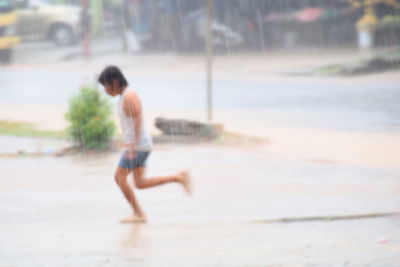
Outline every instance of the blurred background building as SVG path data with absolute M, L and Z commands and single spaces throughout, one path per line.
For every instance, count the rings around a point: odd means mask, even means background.
M 256 49 L 331 46 L 348 46 L 357 44 L 357 23 L 368 11 L 368 7 L 373 9 L 377 21 L 372 21 L 374 28 L 374 46 L 395 45 L 399 43 L 400 35 L 400 1 L 391 0 L 361 0 L 357 1 L 343 0 L 214 0 L 215 16 L 213 26 L 215 45 L 228 49 L 241 48 Z M 121 26 L 119 19 L 118 9 L 124 9 L 125 23 L 126 27 L 134 32 L 144 47 L 181 50 L 201 47 L 205 41 L 205 34 L 202 28 L 206 18 L 204 6 L 206 1 L 202 0 L 127 0 L 123 1 L 111 0 L 95 1 L 91 0 L 90 4 L 94 34 L 99 34 L 108 30 L 118 31 Z M 58 3 L 82 4 L 82 0 L 53 0 Z
M 397 46 L 400 42 L 400 0 L 219 0 L 214 0 L 214 17 L 212 25 L 214 47 L 220 51 L 251 50 L 259 51 L 271 49 L 303 49 L 323 47 L 374 47 Z M 29 0 L 2 0 L 3 4 L 11 4 L 15 7 L 17 36 L 23 41 L 51 40 L 61 47 L 79 43 L 86 34 L 92 38 L 120 38 L 128 47 L 132 41 L 143 50 L 172 51 L 201 51 L 206 41 L 206 0 Z

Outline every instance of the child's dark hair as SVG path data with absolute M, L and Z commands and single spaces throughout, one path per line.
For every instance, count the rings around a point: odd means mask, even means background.
M 113 80 L 117 80 L 119 82 L 119 86 L 122 87 L 128 86 L 128 83 L 124 76 L 118 67 L 114 66 L 107 66 L 102 72 L 99 77 L 98 80 L 103 86 L 106 84 L 112 84 Z

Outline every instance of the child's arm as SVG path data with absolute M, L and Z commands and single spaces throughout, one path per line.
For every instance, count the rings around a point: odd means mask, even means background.
M 140 128 L 142 121 L 142 111 L 141 104 L 139 98 L 135 92 L 131 91 L 130 91 L 126 93 L 124 97 L 123 108 L 124 113 L 129 117 L 133 118 L 134 128 L 135 134 L 134 136 L 135 140 L 132 140 L 135 149 L 135 145 L 139 139 L 141 133 Z

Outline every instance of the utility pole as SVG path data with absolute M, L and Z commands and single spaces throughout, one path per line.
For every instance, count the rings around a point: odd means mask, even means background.
M 86 58 L 90 58 L 90 39 L 91 23 L 91 19 L 89 13 L 89 0 L 81 0 L 82 11 L 81 15 L 81 19 L 83 35 L 83 53 Z
M 119 2 L 121 3 L 120 4 L 118 9 L 120 13 L 119 19 L 120 18 L 121 35 L 122 47 L 124 53 L 127 53 L 129 48 L 128 49 L 127 31 L 127 29 L 128 31 L 126 22 L 127 18 L 126 16 L 127 12 L 125 10 L 125 1 L 123 0 Z
M 207 120 L 211 125 L 212 119 L 212 70 L 213 66 L 212 62 L 213 56 L 213 35 L 212 30 L 213 10 L 214 12 L 213 7 L 214 1 L 212 0 L 206 0 L 207 2 L 207 37 L 206 52 L 206 56 L 207 64 L 206 62 L 207 82 L 207 108 L 208 106 L 207 115 Z

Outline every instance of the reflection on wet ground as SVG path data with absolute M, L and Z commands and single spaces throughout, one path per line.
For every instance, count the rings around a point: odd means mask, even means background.
M 149 160 L 148 175 L 168 174 L 184 168 L 190 169 L 194 180 L 195 190 L 193 198 L 187 198 L 179 186 L 170 185 L 148 190 L 135 191 L 149 218 L 149 223 L 145 225 L 122 225 L 117 222 L 131 211 L 114 183 L 113 174 L 119 155 L 115 153 L 82 157 L 1 159 L 0 163 L 2 172 L 0 183 L 0 212 L 1 218 L 0 265 L 9 266 L 141 266 L 242 266 L 246 265 L 303 266 L 342 266 L 347 263 L 356 266 L 395 266 L 399 262 L 400 226 L 399 218 L 385 218 L 332 222 L 318 222 L 279 224 L 256 224 L 253 220 L 322 215 L 339 215 L 397 211 L 400 203 L 400 169 L 362 166 L 279 158 L 268 154 L 269 145 L 254 147 L 235 147 L 212 145 L 197 145 L 189 146 L 168 145 L 156 147 Z M 389 240 L 383 244 L 378 240 L 382 238 Z

